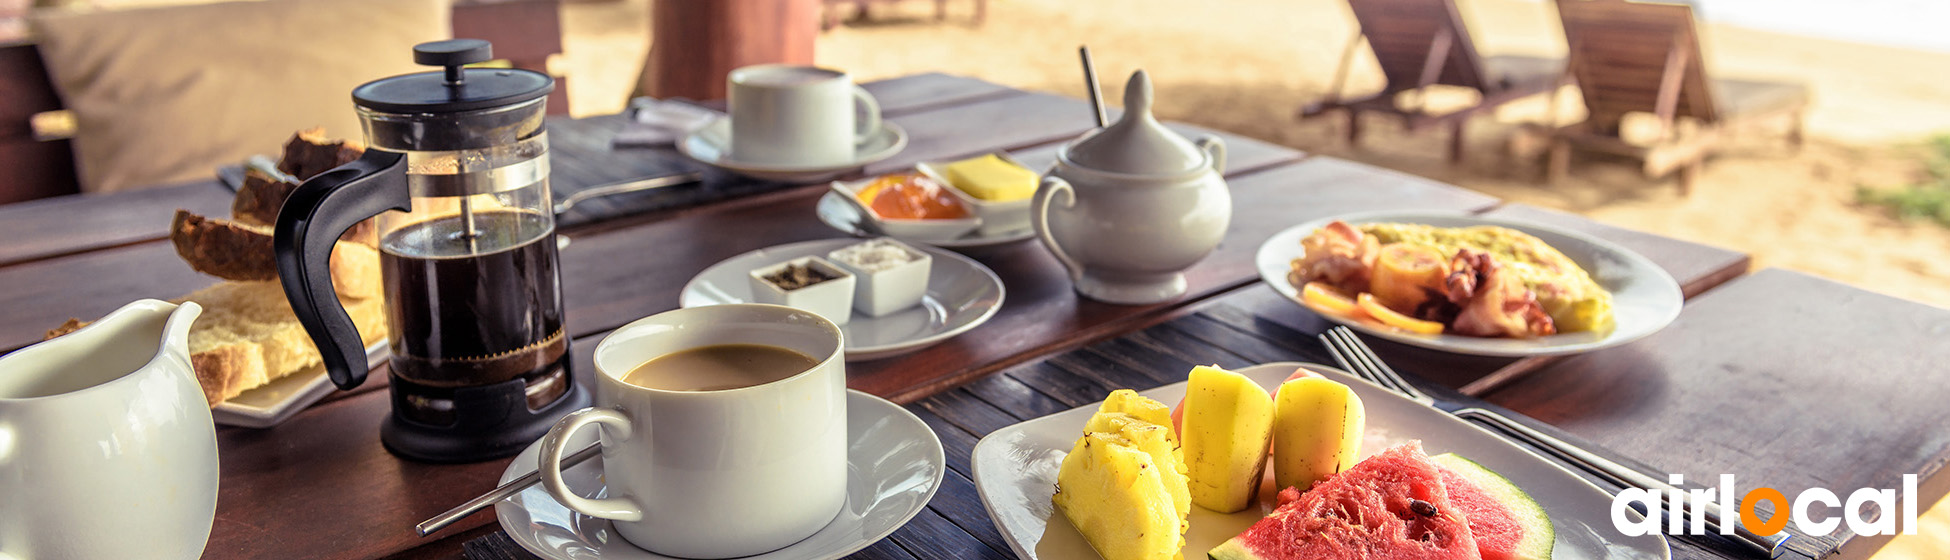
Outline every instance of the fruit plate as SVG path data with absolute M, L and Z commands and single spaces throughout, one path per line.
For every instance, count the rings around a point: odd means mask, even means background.
M 1595 237 L 1524 222 L 1440 212 L 1387 212 L 1334 216 L 1297 225 L 1272 235 L 1259 249 L 1254 261 L 1262 280 L 1284 296 L 1328 319 L 1375 337 L 1424 348 L 1469 355 L 1520 357 L 1580 353 L 1629 343 L 1659 331 L 1678 316 L 1684 299 L 1677 282 L 1661 268 L 1637 253 Z M 1613 295 L 1615 327 L 1606 333 L 1590 332 L 1566 333 L 1529 339 L 1487 338 L 1445 334 L 1427 335 L 1376 327 L 1360 321 L 1350 321 L 1300 302 L 1298 288 L 1287 280 L 1291 260 L 1304 255 L 1300 240 L 1337 219 L 1354 225 L 1382 222 L 1426 224 L 1439 227 L 1500 226 L 1531 234 L 1555 248 L 1591 274 L 1594 280 Z
M 1611 496 L 1578 476 L 1483 429 L 1360 380 L 1340 370 L 1314 364 L 1280 362 L 1235 370 L 1270 390 L 1302 365 L 1347 385 L 1362 399 L 1367 414 L 1362 457 L 1417 438 L 1429 454 L 1456 452 L 1504 475 L 1541 503 L 1551 517 L 1555 532 L 1553 559 L 1669 560 L 1669 547 L 1663 535 L 1625 536 L 1610 521 Z M 1098 405 L 1094 404 L 1000 428 L 977 442 L 971 458 L 975 484 L 994 523 L 1019 557 L 1030 559 L 1095 559 L 1096 553 L 1050 503 L 1058 468 Z M 1262 484 L 1257 506 L 1232 514 L 1220 514 L 1195 506 L 1192 511 L 1184 558 L 1204 558 L 1209 549 L 1242 532 L 1272 509 L 1274 491 L 1268 466 L 1268 482 Z M 1185 382 L 1140 392 L 1170 406 L 1184 397 Z

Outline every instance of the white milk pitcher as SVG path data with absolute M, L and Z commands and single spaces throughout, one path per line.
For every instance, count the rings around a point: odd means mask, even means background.
M 78 331 L 0 357 L 0 560 L 105 559 L 193 559 L 200 556 L 211 532 L 217 494 L 219 465 L 210 407 L 193 375 L 188 346 L 189 328 L 202 309 L 196 304 L 141 299 Z

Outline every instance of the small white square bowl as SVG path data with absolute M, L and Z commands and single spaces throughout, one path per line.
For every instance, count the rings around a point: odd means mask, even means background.
M 1031 228 L 1029 212 L 1034 195 L 1020 200 L 1001 202 L 991 202 L 974 197 L 949 181 L 944 170 L 950 161 L 916 163 L 916 170 L 933 178 L 947 186 L 973 209 L 973 214 L 981 220 L 977 230 L 979 235 L 996 235 Z M 1004 152 L 994 152 L 1000 159 L 1023 168 L 1033 170 Z M 1042 174 L 1037 172 L 1039 182 Z
M 857 197 L 859 191 L 880 177 L 851 181 L 834 181 L 830 187 L 840 198 L 851 205 L 862 215 L 862 219 L 870 222 L 886 235 L 920 239 L 953 239 L 975 230 L 983 223 L 976 210 L 976 202 L 959 190 L 946 186 L 946 181 L 935 175 L 928 176 L 941 183 L 949 192 L 970 209 L 970 216 L 958 219 L 898 219 L 881 217 Z
M 890 238 L 879 238 L 832 251 L 827 254 L 828 260 L 852 273 L 857 278 L 853 303 L 854 309 L 871 317 L 879 317 L 919 305 L 927 289 L 932 262 L 930 254 Z M 906 253 L 909 261 L 882 268 L 870 268 L 865 264 L 846 259 L 846 254 L 857 248 L 877 245 L 891 247 Z
M 851 316 L 856 282 L 856 277 L 846 270 L 822 258 L 814 256 L 799 258 L 749 271 L 748 276 L 753 302 L 775 304 L 798 308 L 820 315 L 838 325 L 846 325 Z M 791 290 L 784 290 L 764 277 L 795 265 L 808 267 L 835 278 Z

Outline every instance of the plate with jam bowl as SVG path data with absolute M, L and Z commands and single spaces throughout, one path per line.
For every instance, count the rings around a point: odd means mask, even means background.
M 943 236 L 902 235 L 887 231 L 875 231 L 871 222 L 864 216 L 859 204 L 849 201 L 839 192 L 829 191 L 816 202 L 816 215 L 825 224 L 844 233 L 860 237 L 890 236 L 906 242 L 923 244 L 946 248 L 979 248 L 1018 242 L 1034 238 L 1036 234 L 1033 228 L 1027 227 L 1006 231 L 985 233 L 979 228 L 959 235 Z
M 1001 307 L 1006 292 L 1000 279 L 985 265 L 953 252 L 926 246 L 914 246 L 931 257 L 927 286 L 919 305 L 873 318 L 855 310 L 842 328 L 847 361 L 873 360 L 914 352 L 971 330 L 990 319 Z M 809 256 L 824 256 L 833 251 L 864 241 L 843 238 L 800 242 L 765 248 L 737 255 L 706 268 L 685 285 L 680 294 L 680 306 L 685 308 L 730 303 L 754 302 L 749 279 L 751 271 Z

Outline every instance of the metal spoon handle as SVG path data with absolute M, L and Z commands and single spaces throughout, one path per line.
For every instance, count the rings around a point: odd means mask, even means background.
M 534 485 L 540 481 L 540 474 L 538 469 L 502 485 L 493 490 L 423 522 L 415 526 L 417 533 L 423 537 L 443 529 L 457 521 L 489 507 Z M 565 470 L 599 455 L 601 451 L 600 443 L 589 446 L 564 458 L 561 464 Z
M 634 180 L 589 188 L 573 194 L 553 207 L 553 212 L 557 214 L 565 213 L 578 203 L 589 199 L 695 182 L 702 179 L 702 172 L 687 172 L 678 174 Z
M 1087 46 L 1080 46 L 1079 52 L 1089 94 L 1089 98 L 1098 127 L 1104 127 L 1108 125 L 1107 114 L 1105 110 L 1100 87 L 1094 68 L 1092 57 Z

